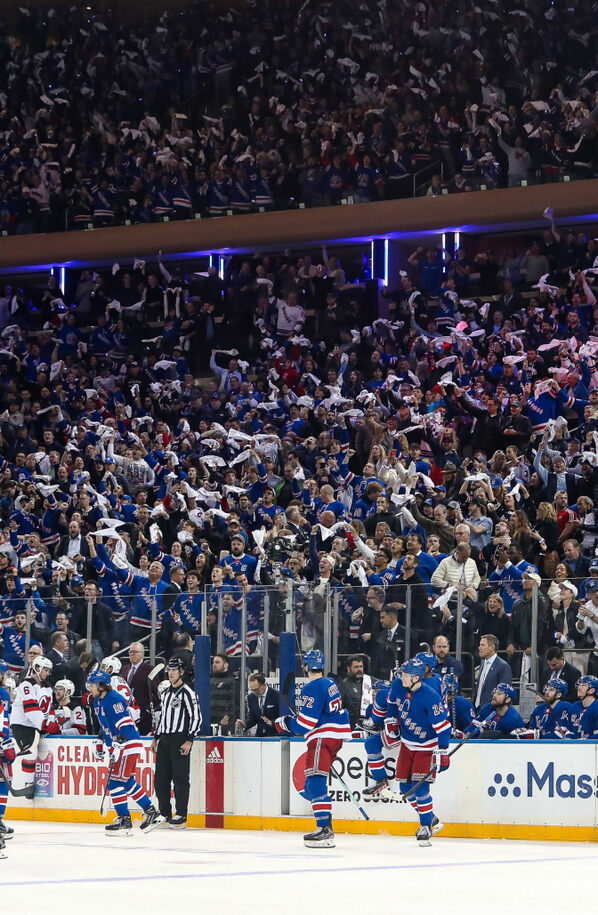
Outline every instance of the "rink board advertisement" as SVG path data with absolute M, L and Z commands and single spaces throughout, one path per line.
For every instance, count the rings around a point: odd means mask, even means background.
M 90 738 L 45 738 L 40 741 L 35 775 L 36 795 L 33 804 L 23 798 L 9 798 L 10 807 L 28 808 L 28 807 L 76 811 L 98 811 L 108 775 L 108 764 L 97 760 L 93 749 L 94 740 Z M 151 740 L 142 738 L 143 749 L 135 775 L 138 782 L 151 797 L 154 789 L 154 755 L 151 749 Z M 204 779 L 192 779 L 190 802 L 197 809 L 203 802 Z M 193 750 L 195 765 L 200 765 L 199 759 L 204 746 L 196 743 Z
M 597 745 L 589 743 L 513 742 L 471 742 L 452 758 L 450 770 L 438 776 L 432 788 L 435 812 L 444 822 L 553 825 L 593 827 L 597 825 L 598 770 L 597 765 Z M 366 767 L 367 758 L 363 741 L 352 741 L 344 744 L 334 766 L 372 820 L 414 822 L 415 815 L 410 805 L 401 803 L 399 799 L 363 799 L 363 790 L 373 784 Z M 335 819 L 355 819 L 357 809 L 340 783 L 332 776 L 329 781 Z M 293 783 L 300 782 L 306 748 L 304 743 L 292 742 L 290 757 Z M 290 815 L 310 816 L 310 805 L 291 786 Z M 387 771 L 394 773 L 397 751 L 385 751 Z
M 450 770 L 440 775 L 432 788 L 435 812 L 447 826 L 446 835 L 502 835 L 501 828 L 511 827 L 511 837 L 564 838 L 598 838 L 598 744 L 580 741 L 573 743 L 541 741 L 471 741 L 452 757 Z M 196 740 L 191 762 L 190 826 L 284 829 L 302 828 L 312 817 L 311 807 L 298 793 L 303 784 L 306 746 L 302 740 L 235 738 Z M 91 738 L 49 738 L 41 741 L 36 771 L 36 800 L 10 798 L 8 816 L 56 819 L 100 822 L 99 809 L 107 775 L 107 765 L 95 760 Z M 393 798 L 365 799 L 362 791 L 372 784 L 363 741 L 345 742 L 334 766 L 371 819 L 365 824 L 345 788 L 332 776 L 329 783 L 335 822 L 350 831 L 409 831 L 417 822 L 411 806 Z M 136 778 L 148 793 L 152 794 L 154 759 L 149 738 L 145 740 Z M 385 753 L 389 773 L 394 773 L 397 751 Z

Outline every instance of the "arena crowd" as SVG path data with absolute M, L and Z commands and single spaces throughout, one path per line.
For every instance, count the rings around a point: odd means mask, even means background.
M 572 701 L 577 675 L 596 672 L 598 645 L 597 469 L 598 383 L 596 374 L 595 239 L 561 228 L 548 210 L 546 231 L 526 251 L 508 250 L 492 271 L 486 256 L 417 249 L 383 295 L 390 317 L 366 320 L 365 284 L 349 282 L 340 260 L 323 249 L 320 260 L 293 254 L 230 258 L 223 270 L 191 275 L 161 260 L 115 265 L 106 277 L 84 270 L 70 295 L 51 275 L 44 291 L 6 289 L 0 304 L 0 458 L 0 621 L 6 676 L 24 676 L 34 655 L 45 651 L 56 663 L 53 679 L 68 676 L 83 694 L 87 671 L 105 658 L 129 655 L 128 683 L 144 663 L 154 614 L 159 655 L 181 653 L 191 661 L 192 638 L 205 622 L 213 643 L 213 678 L 221 699 L 214 722 L 230 729 L 238 705 L 241 615 L 246 609 L 248 669 L 276 669 L 279 635 L 292 611 L 299 652 L 322 647 L 330 606 L 338 602 L 340 677 L 349 665 L 346 695 L 362 689 L 362 673 L 387 680 L 397 663 L 424 646 L 432 671 L 455 672 L 477 708 L 483 703 L 478 665 L 499 655 L 505 680 L 528 683 L 534 637 L 545 679 L 568 675 Z M 454 660 L 457 618 L 463 611 L 463 664 Z M 144 675 L 144 731 L 151 729 L 148 685 Z M 32 618 L 30 656 L 26 657 L 27 610 Z M 535 589 L 538 629 L 531 633 Z M 89 607 L 92 645 L 85 642 Z
M 412 3 L 368 0 L 317 3 L 310 0 L 254 0 L 227 10 L 193 2 L 181 12 L 129 22 L 82 4 L 43 10 L 28 4 L 0 21 L 0 64 L 7 78 L 0 96 L 0 231 L 13 234 L 127 224 L 336 203 L 350 196 L 356 202 L 435 194 L 596 176 L 597 162 L 597 90 L 595 12 L 592 0 L 515 0 L 461 1 L 458 9 L 439 0 Z

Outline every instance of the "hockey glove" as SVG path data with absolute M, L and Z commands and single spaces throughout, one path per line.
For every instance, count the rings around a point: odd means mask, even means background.
M 121 746 L 114 744 L 108 748 L 108 762 L 111 764 L 116 764 L 121 756 Z
M 102 740 L 96 740 L 94 743 L 94 752 L 95 756 L 98 761 L 103 761 L 105 754 L 105 746 Z
M 12 738 L 5 738 L 0 745 L 0 756 L 3 760 L 5 762 L 9 764 L 13 763 L 16 757 L 16 752 Z
M 81 699 L 82 705 L 85 707 L 93 707 L 93 695 L 89 692 L 84 692 Z
M 60 726 L 55 720 L 51 719 L 47 719 L 43 722 L 42 729 L 42 733 L 52 735 L 60 735 Z
M 449 753 L 445 750 L 439 751 L 437 762 L 438 771 L 441 772 L 448 770 L 450 763 L 450 758 Z
M 400 725 L 398 719 L 391 717 L 384 720 L 384 728 L 381 735 L 382 745 L 388 749 L 396 747 L 400 742 Z
M 289 734 L 290 732 L 289 724 L 290 716 L 283 716 L 276 718 L 274 723 L 277 733 L 282 734 Z

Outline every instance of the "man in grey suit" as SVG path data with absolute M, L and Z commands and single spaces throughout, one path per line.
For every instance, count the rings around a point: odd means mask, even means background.
M 474 704 L 476 711 L 486 704 L 490 703 L 493 689 L 500 683 L 512 683 L 512 672 L 508 663 L 497 656 L 499 641 L 495 635 L 489 634 L 481 637 L 478 651 L 480 658 L 480 666 L 477 675 L 474 692 Z

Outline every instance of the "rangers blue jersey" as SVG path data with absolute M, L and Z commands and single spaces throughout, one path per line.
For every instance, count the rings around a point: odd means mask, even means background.
M 591 740 L 598 740 L 598 700 L 594 700 L 582 713 L 580 723 L 580 730 L 582 739 Z
M 388 700 L 388 716 L 397 718 L 400 723 L 402 743 L 410 750 L 429 750 L 437 748 L 446 749 L 449 743 L 451 729 L 446 708 L 437 691 L 423 682 L 419 688 L 414 691 L 409 690 L 402 685 L 401 679 L 397 677 L 391 685 Z
M 540 703 L 533 711 L 529 721 L 529 727 L 539 731 L 541 740 L 563 736 L 557 733 L 557 728 L 566 728 L 568 723 L 568 714 L 571 704 L 560 699 L 552 708 L 545 703 Z
M 564 716 L 564 723 L 568 730 L 567 737 L 577 739 L 581 737 L 581 718 L 584 708 L 581 701 L 579 700 L 570 705 Z
M 101 698 L 95 698 L 93 704 L 98 720 L 104 741 L 110 747 L 114 743 L 120 744 L 131 741 L 140 741 L 140 735 L 131 718 L 129 709 L 123 696 L 115 690 L 110 690 Z
M 222 567 L 229 565 L 235 574 L 242 572 L 246 574 L 249 583 L 253 584 L 258 561 L 256 557 L 246 554 L 239 557 L 235 557 L 231 554 L 220 560 L 219 565 Z
M 503 717 L 499 717 L 491 704 L 487 704 L 481 709 L 477 719 L 467 729 L 468 732 L 473 729 L 477 729 L 477 723 L 492 716 L 492 720 L 486 723 L 485 728 L 487 730 L 497 731 L 507 736 L 515 730 L 525 727 L 525 723 L 517 711 L 510 706 Z
M 323 677 L 308 682 L 302 689 L 299 704 L 298 717 L 290 719 L 289 728 L 292 733 L 301 736 L 305 736 L 307 742 L 320 738 L 326 738 L 334 740 L 347 740 L 351 738 L 351 731 L 348 712 L 343 708 L 341 694 L 337 683 L 331 678 Z

